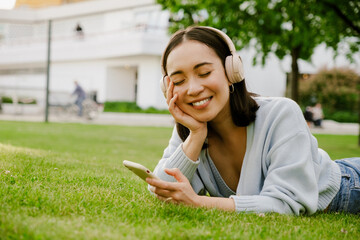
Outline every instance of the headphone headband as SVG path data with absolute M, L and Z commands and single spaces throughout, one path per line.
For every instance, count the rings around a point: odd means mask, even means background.
M 229 48 L 230 51 L 232 55 L 237 55 L 237 53 L 234 45 L 232 41 L 229 36 L 220 30 L 212 27 L 206 26 L 202 26 L 202 28 L 205 28 L 213 31 L 217 33 L 226 43 Z

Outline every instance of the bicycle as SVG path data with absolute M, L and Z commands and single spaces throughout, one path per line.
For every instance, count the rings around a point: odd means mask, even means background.
M 70 103 L 63 105 L 51 105 L 50 108 L 52 113 L 58 118 L 64 120 L 68 120 L 74 117 L 81 117 L 90 120 L 97 118 L 101 110 L 99 104 L 92 100 L 88 98 L 86 98 L 82 103 L 83 110 L 82 112 L 82 116 L 78 116 L 79 110 L 79 106 L 74 103 Z

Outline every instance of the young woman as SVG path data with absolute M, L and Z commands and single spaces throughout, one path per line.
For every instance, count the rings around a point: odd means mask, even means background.
M 310 132 L 299 106 L 288 98 L 269 98 L 259 97 L 249 93 L 246 89 L 241 60 L 228 36 L 216 29 L 207 27 L 192 27 L 174 34 L 163 54 L 162 63 L 164 90 L 169 110 L 177 123 L 168 146 L 154 172 L 161 180 L 147 179 L 150 188 L 160 200 L 177 204 L 182 204 L 198 207 L 215 208 L 232 211 L 261 212 L 276 212 L 286 214 L 312 214 L 318 211 L 341 211 L 357 213 L 360 211 L 360 158 L 332 161 L 326 152 L 318 148 L 317 142 Z

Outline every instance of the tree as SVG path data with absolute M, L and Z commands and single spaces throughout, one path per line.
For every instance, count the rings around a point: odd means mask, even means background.
M 164 8 L 169 10 L 171 14 L 170 21 L 170 32 L 195 24 L 212 26 L 221 29 L 229 35 L 238 48 L 243 48 L 253 44 L 256 50 L 256 54 L 253 60 L 254 64 L 260 63 L 265 64 L 268 54 L 272 52 L 281 60 L 287 55 L 291 56 L 291 98 L 298 102 L 298 82 L 299 74 L 298 59 L 309 61 L 316 46 L 324 42 L 336 52 L 342 51 L 352 61 L 352 53 L 359 52 L 360 44 L 360 0 L 341 1 L 333 0 L 211 0 L 204 1 L 196 0 L 157 0 Z M 338 43 L 347 43 L 342 45 Z
M 313 106 L 317 102 L 322 103 L 323 110 L 326 118 L 341 122 L 358 122 L 358 117 L 359 99 L 360 75 L 354 70 L 347 67 L 342 67 L 328 68 L 322 67 L 317 73 L 310 76 L 310 77 L 303 81 L 299 88 L 300 97 L 299 98 L 299 104 L 304 107 L 307 106 Z

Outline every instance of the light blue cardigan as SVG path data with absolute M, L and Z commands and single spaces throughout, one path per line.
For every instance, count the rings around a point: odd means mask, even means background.
M 184 175 L 188 178 L 195 192 L 202 195 L 208 193 L 212 196 L 234 198 L 236 211 L 257 212 L 276 212 L 284 214 L 312 214 L 319 210 L 324 210 L 329 204 L 340 188 L 341 176 L 340 170 L 336 163 L 332 161 L 326 152 L 318 148 L 317 140 L 311 134 L 298 105 L 290 99 L 284 98 L 270 98 L 256 97 L 255 99 L 259 106 L 255 122 L 247 126 L 247 144 L 239 182 L 235 193 L 228 187 L 217 170 L 208 153 L 207 149 L 202 150 L 199 159 L 195 162 L 186 157 L 182 149 L 182 142 L 175 129 L 162 158 L 159 162 L 154 171 L 157 176 L 166 181 L 175 181 L 175 179 L 164 172 L 163 168 L 179 168 Z

